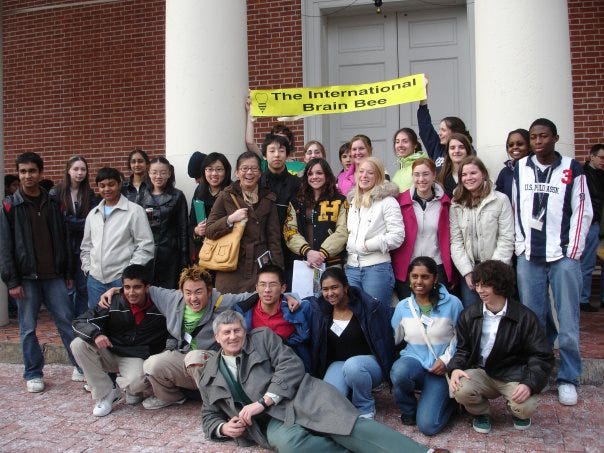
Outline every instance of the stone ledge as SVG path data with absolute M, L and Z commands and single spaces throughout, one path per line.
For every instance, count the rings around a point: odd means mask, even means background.
M 604 359 L 587 358 L 583 360 L 583 373 L 581 377 L 580 383 L 584 385 L 589 385 L 600 386 L 604 384 Z M 70 365 L 67 355 L 62 345 L 50 344 L 41 344 L 46 364 L 57 364 Z M 22 364 L 22 358 L 20 345 L 15 343 L 7 342 L 0 342 L 0 363 Z M 559 363 L 559 359 L 556 359 L 556 363 L 552 375 L 555 377 Z M 550 379 L 552 385 L 556 383 Z

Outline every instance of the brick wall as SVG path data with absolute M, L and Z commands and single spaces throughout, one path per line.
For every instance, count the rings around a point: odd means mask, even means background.
M 568 0 L 568 6 L 569 16 L 574 108 L 574 127 L 577 158 L 581 161 L 587 156 L 592 145 L 596 143 L 604 143 L 604 3 L 600 0 Z
M 82 154 L 89 158 L 93 174 L 101 165 L 113 165 L 123 170 L 126 152 L 140 146 L 152 155 L 164 153 L 164 60 L 165 2 L 161 0 L 134 0 L 28 11 L 23 9 L 71 3 L 66 0 L 3 0 L 5 169 L 13 172 L 15 155 L 26 150 L 41 152 L 47 163 L 46 177 L 59 181 L 64 163 L 71 154 Z M 301 4 L 300 0 L 248 0 L 249 88 L 302 87 Z M 604 141 L 604 29 L 601 25 L 604 14 L 604 4 L 600 1 L 568 0 L 569 8 L 575 116 L 575 137 L 577 154 L 581 160 L 593 143 Z M 260 142 L 276 118 L 267 118 L 256 121 L 256 141 Z M 297 155 L 301 156 L 303 137 L 303 121 L 288 123 L 296 136 Z
M 302 61 L 301 0 L 248 0 L 248 37 L 249 85 L 250 89 L 282 88 L 303 86 Z M 295 142 L 296 156 L 302 156 L 303 136 L 303 120 L 287 123 L 295 136 Z M 257 143 L 261 143 L 265 134 L 269 132 L 276 118 L 259 118 L 255 124 L 255 135 Z
M 125 170 L 126 155 L 133 148 L 140 147 L 148 151 L 150 155 L 163 154 L 165 145 L 164 68 L 165 4 L 164 0 L 136 0 L 43 9 L 38 7 L 71 3 L 67 1 L 31 0 L 4 0 L 3 4 L 4 108 L 5 172 L 14 172 L 14 156 L 24 151 L 38 151 L 45 160 L 45 176 L 57 182 L 62 178 L 63 168 L 68 156 L 81 153 L 88 159 L 93 175 L 100 166 L 110 165 Z

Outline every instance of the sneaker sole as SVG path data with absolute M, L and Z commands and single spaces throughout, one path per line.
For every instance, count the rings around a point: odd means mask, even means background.
M 29 389 L 28 387 L 27 392 L 30 393 L 42 393 L 45 389 L 44 387 L 40 389 Z
M 476 432 L 484 434 L 488 434 L 489 433 L 491 429 L 480 428 L 473 426 L 473 428 Z
M 515 429 L 518 430 L 525 430 L 529 429 L 531 425 L 518 425 L 514 424 Z

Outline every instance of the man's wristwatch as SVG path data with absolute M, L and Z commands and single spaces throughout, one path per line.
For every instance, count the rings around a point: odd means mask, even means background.
M 265 408 L 263 409 L 268 409 L 269 407 L 269 405 L 265 402 L 264 397 L 261 397 L 258 401 L 258 403 L 262 405 Z

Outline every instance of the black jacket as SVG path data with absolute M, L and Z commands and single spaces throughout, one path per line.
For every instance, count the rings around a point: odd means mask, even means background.
M 54 187 L 49 192 L 49 196 L 57 202 L 64 219 L 70 240 L 70 245 L 72 253 L 79 256 L 80 254 L 80 248 L 84 233 L 85 221 L 90 210 L 99 204 L 101 199 L 91 188 L 85 196 L 88 198 L 88 208 L 85 212 L 82 205 L 77 206 L 75 214 L 70 212 L 63 203 L 61 197 L 61 191 L 59 187 Z
M 176 288 L 177 279 L 182 269 L 189 264 L 189 249 L 187 203 L 184 194 L 180 190 L 172 188 L 159 195 L 156 201 L 147 188 L 143 188 L 140 193 L 138 203 L 146 210 L 155 242 L 155 256 L 153 285 L 171 289 Z
M 131 183 L 131 178 L 129 178 L 124 180 L 122 184 L 121 193 L 130 201 L 135 203 L 139 203 L 139 200 L 143 189 L 147 188 L 147 184 L 146 180 L 143 180 L 137 191 L 136 187 Z
M 262 174 L 260 185 L 273 192 L 276 196 L 276 205 L 279 218 L 280 226 L 283 227 L 287 213 L 288 206 L 291 201 L 296 198 L 301 182 L 299 177 L 291 174 L 286 169 L 279 174 L 272 173 L 268 170 Z
M 194 200 L 202 200 L 204 204 L 206 219 L 209 218 L 212 208 L 219 195 L 214 196 L 210 194 L 206 184 L 199 184 L 194 192 L 190 209 L 189 220 L 189 234 L 193 242 L 193 246 L 190 252 L 191 257 L 191 261 L 196 262 L 198 258 L 199 252 L 203 243 L 203 238 L 195 234 L 194 230 L 198 223 L 195 209 Z
M 592 167 L 589 162 L 586 162 L 583 169 L 585 175 L 593 209 L 593 217 L 592 224 L 601 224 L 602 208 L 602 199 L 604 196 L 604 171 Z
M 518 382 L 529 386 L 534 394 L 539 393 L 547 383 L 548 378 L 552 369 L 554 358 L 552 350 L 537 318 L 531 310 L 515 301 L 508 301 L 507 311 L 500 322 L 493 347 L 484 367 L 485 371 L 490 377 L 507 382 Z M 475 303 L 465 309 L 461 314 L 456 327 L 457 337 L 457 351 L 447 366 L 449 373 L 458 368 L 462 370 L 479 367 L 480 361 L 480 344 L 483 320 L 483 303 Z
M 19 189 L 13 195 L 5 198 L 0 216 L 0 271 L 2 279 L 10 289 L 21 285 L 22 279 L 37 279 L 36 256 L 33 243 L 31 223 L 28 206 L 30 202 L 22 197 Z M 48 218 L 49 222 L 48 226 L 51 235 L 54 254 L 55 272 L 67 279 L 71 279 L 73 275 L 73 258 L 71 253 L 68 234 L 57 202 L 51 198 L 47 197 Z M 44 188 L 39 189 L 46 195 Z
M 393 314 L 393 310 L 356 287 L 348 287 L 349 301 L 348 306 L 358 320 L 372 353 L 376 358 L 382 371 L 382 377 L 384 381 L 389 381 L 390 370 L 395 359 L 394 334 L 390 322 Z M 323 378 L 328 367 L 327 358 L 327 343 L 328 333 L 333 321 L 333 308 L 322 296 L 317 299 L 311 298 L 312 315 L 311 330 L 312 354 L 312 375 L 319 378 Z
M 94 339 L 101 334 L 107 336 L 113 345 L 110 351 L 119 356 L 140 358 L 145 359 L 154 354 L 162 352 L 166 344 L 167 333 L 165 316 L 152 304 L 146 312 L 143 321 L 136 326 L 129 303 L 125 300 L 121 292 L 112 297 L 110 309 L 104 309 L 97 306 L 73 320 L 72 325 L 76 335 L 90 344 L 94 344 Z

